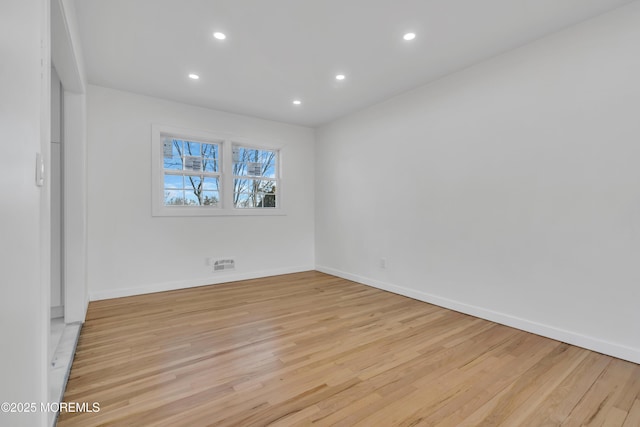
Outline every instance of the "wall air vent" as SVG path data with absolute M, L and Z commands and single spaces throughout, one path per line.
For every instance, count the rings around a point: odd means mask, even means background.
M 213 265 L 213 271 L 216 272 L 222 271 L 235 270 L 235 260 L 233 259 L 219 259 L 221 260 L 216 260 Z

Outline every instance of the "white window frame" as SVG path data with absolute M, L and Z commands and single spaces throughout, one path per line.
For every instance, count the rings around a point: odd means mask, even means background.
M 282 145 L 259 142 L 253 139 L 236 136 L 229 134 L 207 132 L 157 124 L 153 124 L 151 141 L 152 149 L 152 187 L 152 216 L 208 217 L 215 216 L 265 216 L 286 215 L 284 208 L 282 186 L 283 177 L 282 172 Z M 165 206 L 164 201 L 164 164 L 163 139 L 165 135 L 178 139 L 196 142 L 211 143 L 219 144 L 219 189 L 220 201 L 218 207 L 206 206 Z M 232 150 L 234 145 L 257 149 L 276 151 L 276 164 L 277 200 L 276 207 L 260 208 L 236 208 L 233 203 L 233 159 Z

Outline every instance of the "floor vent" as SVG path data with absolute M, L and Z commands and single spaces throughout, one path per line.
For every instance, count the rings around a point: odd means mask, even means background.
M 222 271 L 233 270 L 235 269 L 235 260 L 233 259 L 223 259 L 219 260 L 216 260 L 213 265 L 213 271 L 216 272 Z

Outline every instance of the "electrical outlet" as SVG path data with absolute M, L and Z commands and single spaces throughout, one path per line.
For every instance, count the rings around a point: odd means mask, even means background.
M 387 265 L 387 262 L 385 258 L 381 258 L 379 262 L 379 265 L 381 269 L 386 269 Z

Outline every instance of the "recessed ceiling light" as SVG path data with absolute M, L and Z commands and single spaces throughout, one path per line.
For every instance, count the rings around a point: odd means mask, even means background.
M 404 33 L 403 39 L 406 41 L 410 41 L 414 39 L 415 39 L 416 35 L 415 33 L 410 32 L 405 34 Z
M 220 32 L 214 32 L 213 36 L 217 39 L 219 40 L 223 40 L 226 39 L 226 35 L 224 33 Z
M 302 102 L 301 101 L 296 99 L 297 100 L 293 100 L 293 104 L 296 105 L 301 105 Z
M 190 73 L 188 76 L 190 79 L 197 80 L 200 78 L 199 75 L 198 75 L 194 73 Z
M 345 79 L 347 77 L 343 74 L 338 74 L 335 76 L 336 80 L 337 80 L 341 81 Z

